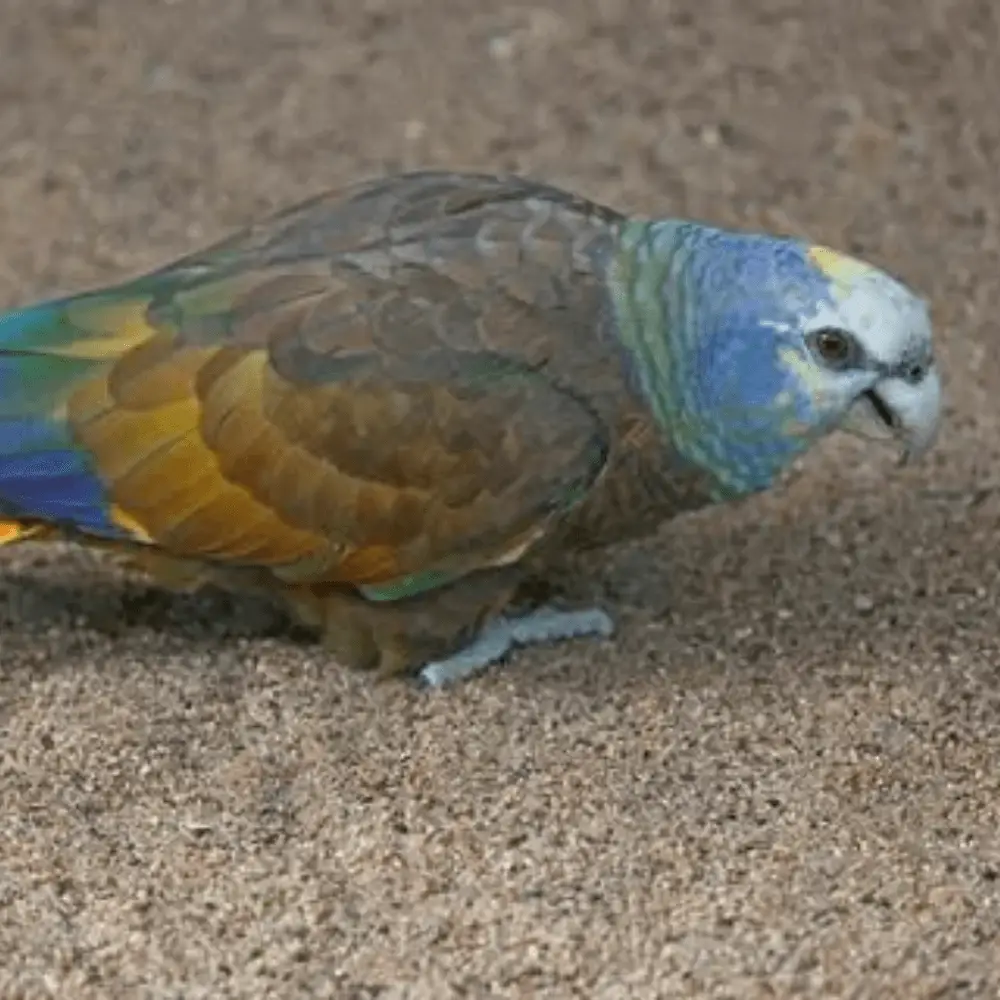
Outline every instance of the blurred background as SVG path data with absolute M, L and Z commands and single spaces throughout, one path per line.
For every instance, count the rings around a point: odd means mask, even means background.
M 939 450 L 908 471 L 850 441 L 830 442 L 787 491 L 670 526 L 652 543 L 593 559 L 580 585 L 615 607 L 623 628 L 613 643 L 534 650 L 456 692 L 435 698 L 350 676 L 255 609 L 214 596 L 169 596 L 87 551 L 29 545 L 1 554 L 0 602 L 0 952 L 15 956 L 0 973 L 0 997 L 486 997 L 996 997 L 1000 899 L 997 550 L 1000 383 L 995 324 L 1000 291 L 1000 14 L 990 0 L 551 0 L 545 3 L 363 0 L 3 0 L 0 15 L 0 302 L 6 307 L 135 275 L 220 237 L 257 216 L 362 176 L 427 165 L 522 172 L 636 213 L 688 215 L 725 225 L 789 232 L 869 257 L 930 297 L 951 401 Z

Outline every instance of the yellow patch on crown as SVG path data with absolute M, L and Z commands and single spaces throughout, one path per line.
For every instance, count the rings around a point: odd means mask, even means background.
M 874 269 L 871 265 L 863 261 L 820 245 L 813 245 L 808 252 L 808 257 L 811 263 L 822 273 L 833 281 L 835 285 L 844 288 L 851 286 L 859 279 L 871 274 Z

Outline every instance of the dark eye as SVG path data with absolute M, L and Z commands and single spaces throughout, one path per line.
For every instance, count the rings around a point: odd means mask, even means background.
M 836 369 L 843 369 L 857 362 L 859 352 L 857 344 L 853 337 L 845 331 L 833 328 L 823 328 L 813 333 L 810 338 L 812 346 L 816 354 L 829 366 Z

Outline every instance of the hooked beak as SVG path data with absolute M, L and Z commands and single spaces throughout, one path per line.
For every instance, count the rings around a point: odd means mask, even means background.
M 901 446 L 901 465 L 920 460 L 935 443 L 941 420 L 942 396 L 940 379 L 937 369 L 932 367 L 920 382 L 912 383 L 897 377 L 885 378 L 861 395 L 852 405 L 842 426 L 842 430 L 864 438 L 898 442 Z

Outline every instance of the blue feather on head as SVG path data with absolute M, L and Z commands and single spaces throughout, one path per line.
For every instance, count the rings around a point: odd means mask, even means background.
M 928 447 L 939 418 L 940 386 L 932 355 L 930 325 L 925 304 L 897 280 L 867 263 L 795 239 L 717 229 L 689 221 L 634 222 L 623 230 L 620 252 L 610 265 L 609 282 L 621 340 L 631 356 L 637 382 L 681 458 L 707 469 L 716 479 L 719 495 L 740 495 L 768 488 L 788 465 L 819 438 L 837 428 L 905 438 L 912 452 Z M 825 356 L 836 342 L 845 357 Z

